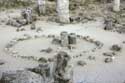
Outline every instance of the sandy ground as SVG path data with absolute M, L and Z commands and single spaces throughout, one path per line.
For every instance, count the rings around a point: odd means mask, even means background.
M 53 34 L 58 35 L 63 31 L 74 32 L 80 35 L 87 36 L 89 36 L 94 39 L 100 41 L 104 43 L 104 47 L 94 52 L 88 52 L 81 57 L 76 59 L 72 59 L 70 63 L 74 65 L 74 83 L 78 83 L 83 81 L 83 83 L 123 83 L 125 80 L 125 66 L 124 68 L 125 62 L 125 44 L 121 43 L 124 41 L 125 41 L 125 34 L 118 34 L 117 32 L 113 32 L 105 31 L 102 29 L 104 25 L 103 24 L 103 19 L 101 18 L 97 18 L 97 21 L 91 21 L 87 23 L 84 24 L 80 23 L 76 24 L 60 25 L 56 23 L 40 21 L 37 21 L 36 24 L 37 27 L 41 27 L 43 30 L 42 32 L 38 33 L 35 31 L 29 29 L 30 27 L 30 25 L 26 26 L 25 25 L 26 31 L 16 32 L 16 28 L 8 26 L 7 26 L 3 24 L 0 25 L 0 60 L 4 60 L 6 62 L 5 64 L 0 66 L 0 70 L 3 71 L 9 72 L 14 70 L 27 68 L 36 66 L 38 63 L 36 61 L 17 58 L 11 56 L 7 53 L 4 50 L 5 46 L 9 43 L 9 41 L 16 37 L 18 37 L 24 34 L 28 34 L 33 35 L 37 34 L 42 35 L 46 35 Z M 50 46 L 48 41 L 51 41 L 47 39 L 31 39 L 33 40 L 24 41 L 20 43 L 17 44 L 13 49 L 17 50 L 20 54 L 20 55 L 29 56 L 33 55 L 31 56 L 44 57 L 52 57 L 54 53 L 50 54 L 40 53 L 39 51 L 43 48 L 48 47 Z M 122 49 L 123 48 L 121 52 L 117 52 L 117 55 L 112 63 L 104 63 L 104 61 L 105 57 L 101 54 L 104 52 L 106 52 L 110 51 L 109 48 L 114 44 L 118 44 L 122 45 Z M 80 48 L 69 54 L 72 55 L 79 54 L 80 51 L 78 50 L 84 51 L 88 49 L 86 48 L 90 48 L 90 49 L 94 47 L 92 44 L 88 43 L 84 43 L 84 41 L 83 41 Z M 82 60 L 87 62 L 87 65 L 83 67 L 78 66 L 74 63 L 79 60 Z M 86 58 L 90 55 L 94 56 L 97 58 L 93 61 L 94 60 L 89 60 Z M 6 16 L 5 12 L 1 12 L 0 15 L 2 15 L 1 19 L 5 19 L 7 17 Z M 14 16 L 16 15 L 15 14 L 10 14 L 8 15 Z M 16 14 L 17 16 L 19 12 Z

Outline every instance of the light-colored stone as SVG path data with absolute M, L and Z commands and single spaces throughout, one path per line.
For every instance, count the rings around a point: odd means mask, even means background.
M 57 8 L 56 6 L 57 10 L 56 8 L 57 12 L 59 18 L 59 21 L 63 23 L 69 23 L 69 0 L 57 0 L 57 4 L 56 2 Z
M 113 6 L 113 10 L 117 12 L 120 11 L 120 0 L 114 0 Z

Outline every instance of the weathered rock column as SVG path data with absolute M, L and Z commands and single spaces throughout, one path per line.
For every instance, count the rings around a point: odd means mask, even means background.
M 56 8 L 59 21 L 60 22 L 65 23 L 69 23 L 69 0 L 57 0 L 56 5 L 57 7 Z
M 46 11 L 46 5 L 45 7 L 46 3 L 46 0 L 37 0 L 37 2 L 38 14 L 41 15 L 41 14 L 45 15 Z
M 116 12 L 120 11 L 120 0 L 114 0 L 113 5 L 113 11 L 117 11 Z
M 61 34 L 61 46 L 63 47 L 67 47 L 69 43 L 68 38 L 68 33 L 66 32 L 61 32 L 60 36 Z

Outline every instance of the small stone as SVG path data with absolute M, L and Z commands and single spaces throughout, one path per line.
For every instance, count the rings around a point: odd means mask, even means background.
M 89 56 L 88 59 L 91 60 L 95 60 L 95 56 Z
M 40 38 L 40 36 L 38 35 L 34 35 L 34 38 Z
M 35 23 L 32 23 L 31 26 L 31 30 L 35 30 L 36 28 L 36 27 Z
M 26 38 L 24 39 L 31 39 L 32 37 L 28 34 L 26 34 L 22 35 Z
M 18 28 L 15 30 L 18 32 L 21 30 Z
M 120 45 L 114 44 L 116 45 L 112 45 L 111 50 L 116 51 L 121 51 L 122 47 Z
M 48 58 L 49 63 L 50 62 L 53 62 L 55 60 L 52 58 Z
M 55 35 L 53 35 L 49 34 L 48 37 L 49 38 L 55 38 Z
M 6 64 L 5 63 L 5 61 L 1 60 L 0 61 L 0 65 Z
M 21 28 L 20 31 L 25 31 L 25 28 Z
M 104 62 L 107 63 L 109 63 L 113 61 L 114 60 L 110 57 L 111 58 L 105 58 Z
M 81 38 L 81 35 L 76 35 L 77 38 Z
M 102 45 L 101 44 L 101 42 L 99 41 L 95 41 L 95 45 L 98 46 Z
M 81 61 L 81 60 L 77 62 L 77 65 L 82 66 L 84 66 L 88 64 L 84 61 Z
M 125 41 L 121 42 L 124 44 L 125 44 Z
M 105 56 L 110 56 L 111 57 L 117 55 L 113 52 L 106 52 L 102 54 Z
M 42 57 L 37 61 L 46 63 L 47 61 L 47 59 L 46 59 Z
M 41 50 L 40 52 L 43 52 L 50 53 L 54 50 L 53 49 L 49 47 L 49 48 Z
M 89 39 L 90 44 L 91 43 L 94 43 L 94 39 Z
M 36 30 L 36 32 L 42 32 L 43 31 L 41 27 L 38 27 Z

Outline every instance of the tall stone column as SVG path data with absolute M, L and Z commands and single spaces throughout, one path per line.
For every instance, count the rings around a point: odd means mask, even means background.
M 114 0 L 113 7 L 113 11 L 117 11 L 116 12 L 120 11 L 120 0 Z
M 57 0 L 56 5 L 57 7 L 56 8 L 59 21 L 63 23 L 69 23 L 69 0 Z
M 38 14 L 41 15 L 41 14 L 45 15 L 46 11 L 46 0 L 37 0 L 37 2 Z

